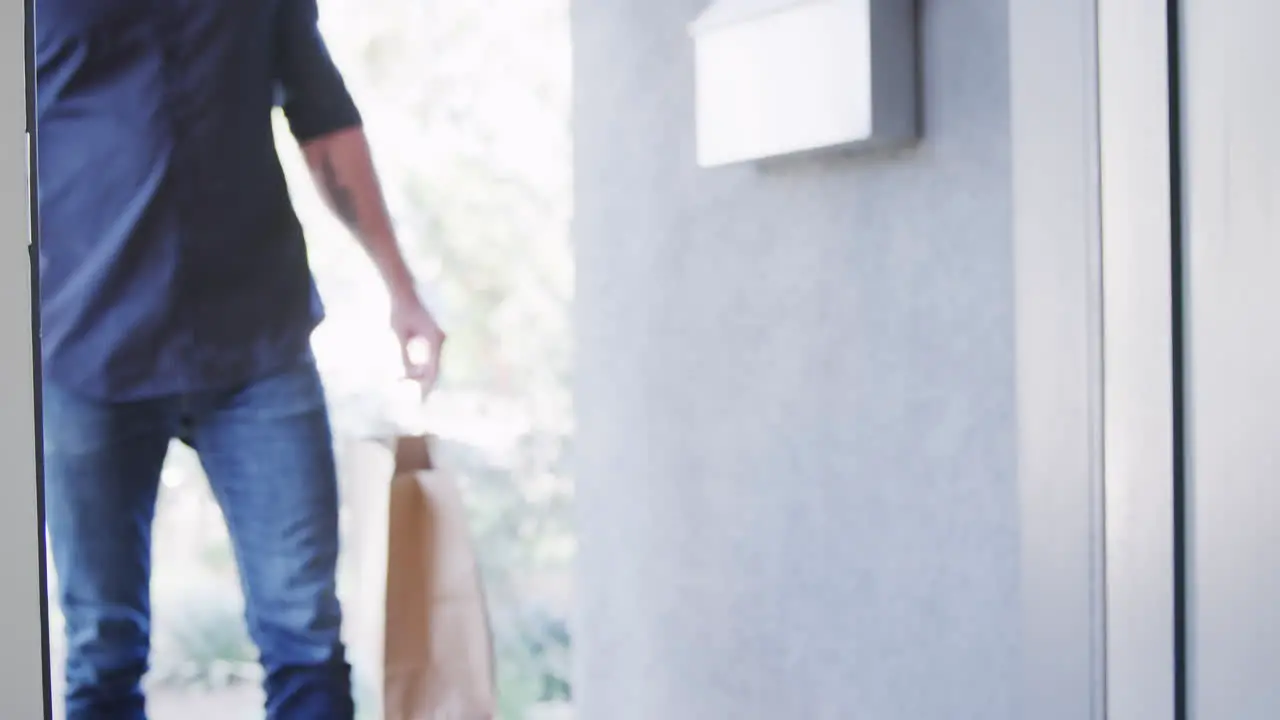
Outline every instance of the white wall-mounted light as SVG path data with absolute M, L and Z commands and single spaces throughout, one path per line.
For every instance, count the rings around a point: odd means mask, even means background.
M 916 0 L 717 0 L 690 26 L 695 45 L 697 154 L 699 165 L 707 167 L 833 147 L 887 147 L 910 144 L 918 137 L 916 21 Z

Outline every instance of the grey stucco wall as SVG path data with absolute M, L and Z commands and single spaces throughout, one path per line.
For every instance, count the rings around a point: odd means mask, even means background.
M 580 588 L 577 633 L 578 693 L 581 720 L 1016 720 L 1019 591 L 1006 4 L 996 0 L 925 0 L 922 10 L 925 144 L 909 152 L 879 158 L 823 158 L 704 171 L 694 166 L 691 49 L 685 27 L 706 0 L 577 0 L 574 5 L 577 160 L 578 355 Z

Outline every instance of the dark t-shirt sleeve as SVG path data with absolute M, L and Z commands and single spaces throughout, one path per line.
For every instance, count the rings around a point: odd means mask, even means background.
M 359 126 L 361 122 L 360 114 L 338 69 L 331 57 L 318 25 L 317 0 L 280 0 L 277 21 L 277 65 L 278 101 L 298 142 L 303 143 L 332 132 Z

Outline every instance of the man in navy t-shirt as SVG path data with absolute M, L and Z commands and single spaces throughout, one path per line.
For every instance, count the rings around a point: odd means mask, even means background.
M 429 387 L 436 377 L 443 334 L 415 291 L 380 193 L 359 114 L 319 34 L 316 0 L 36 0 L 37 118 L 46 519 L 58 578 L 67 639 L 67 720 L 134 720 L 146 717 L 140 684 L 149 657 L 151 529 L 162 465 L 171 439 L 181 438 L 197 450 L 229 526 L 245 595 L 247 622 L 264 664 L 268 717 L 281 720 L 349 720 L 353 716 L 349 671 L 340 637 L 341 614 L 335 591 L 338 507 L 329 421 L 309 342 L 323 314 L 273 138 L 272 112 L 280 106 L 328 204 L 366 248 L 393 298 L 391 322 L 405 349 L 406 371 Z M 416 363 L 407 350 L 424 342 L 428 359 Z

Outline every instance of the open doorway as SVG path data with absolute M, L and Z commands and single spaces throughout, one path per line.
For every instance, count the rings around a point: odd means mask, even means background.
M 573 493 L 568 461 L 572 436 L 569 306 L 572 290 L 568 0 L 528 0 L 514 4 L 483 0 L 320 0 L 322 23 L 331 49 L 362 109 L 384 186 L 413 268 L 441 303 L 451 342 L 444 376 L 429 405 L 433 423 L 450 443 L 449 463 L 460 475 L 484 572 L 495 630 L 503 720 L 560 720 L 572 714 L 569 666 L 574 538 L 570 515 Z M 233 557 L 224 524 L 194 455 L 176 443 L 167 461 L 155 529 L 153 599 L 155 620 L 149 694 L 153 720 L 229 720 L 262 716 L 254 651 L 245 631 Z M 393 335 L 376 321 L 387 316 L 382 286 L 360 249 L 322 207 L 292 139 L 282 126 L 278 137 L 294 200 L 308 236 L 312 265 L 329 314 L 313 341 L 330 400 L 336 440 L 376 431 L 394 412 L 399 355 Z M 55 705 L 61 671 L 59 613 L 50 603 Z M 357 700 L 366 719 L 377 716 L 357 665 Z

